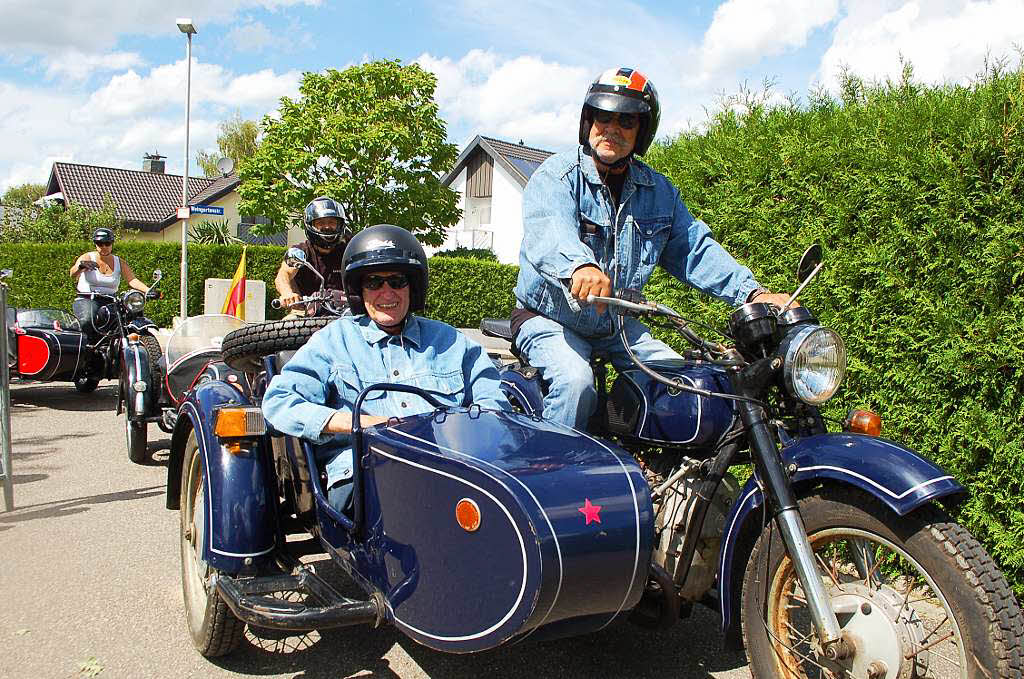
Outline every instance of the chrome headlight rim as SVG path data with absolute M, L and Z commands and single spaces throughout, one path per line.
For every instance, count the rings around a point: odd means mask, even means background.
M 835 330 L 819 325 L 808 325 L 798 329 L 793 335 L 786 340 L 783 374 L 786 388 L 789 393 L 803 402 L 813 406 L 820 406 L 835 396 L 844 380 L 847 364 L 845 345 L 840 335 Z M 809 339 L 816 333 L 824 333 L 831 339 L 841 359 L 834 368 L 839 373 L 831 387 L 817 394 L 810 394 L 797 382 L 797 358 Z
M 133 290 L 132 291 L 126 292 L 122 298 L 122 303 L 128 312 L 134 314 L 142 312 L 145 302 L 145 296 L 141 291 Z

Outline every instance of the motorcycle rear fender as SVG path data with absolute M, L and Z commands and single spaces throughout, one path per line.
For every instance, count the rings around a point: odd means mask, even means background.
M 222 381 L 210 381 L 201 385 L 191 392 L 181 407 L 172 437 L 170 458 L 168 462 L 167 505 L 168 509 L 180 509 L 181 478 L 185 445 L 190 432 L 195 431 L 203 466 L 206 524 L 203 560 L 222 572 L 232 574 L 250 570 L 271 559 L 276 546 L 277 520 L 273 473 L 265 438 L 245 439 L 251 446 L 248 452 L 234 453 L 228 451 L 213 430 L 218 409 L 228 406 L 249 406 L 252 402 L 234 387 Z
M 901 517 L 936 499 L 966 492 L 952 475 L 914 451 L 889 440 L 857 434 L 829 433 L 798 439 L 781 450 L 784 466 L 797 469 L 790 477 L 799 497 L 799 487 L 823 481 L 852 485 L 874 496 Z M 752 477 L 741 492 L 726 521 L 720 556 L 718 581 L 723 631 L 730 637 L 740 618 L 733 615 L 733 578 L 742 581 L 742 567 L 759 532 L 761 512 L 755 512 L 763 503 L 763 494 Z M 743 541 L 744 534 L 752 539 Z
M 120 394 L 125 404 L 126 416 L 130 419 L 137 419 L 145 417 L 152 411 L 155 404 L 151 403 L 151 396 L 149 386 L 152 380 L 151 365 L 148 352 L 140 342 L 124 342 L 122 349 L 122 361 L 127 374 L 127 393 Z M 147 385 L 146 389 L 140 392 L 135 390 L 134 385 L 138 382 L 142 382 Z

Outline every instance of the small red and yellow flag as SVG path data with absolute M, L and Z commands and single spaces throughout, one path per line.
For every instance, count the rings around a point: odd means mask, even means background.
M 239 264 L 228 291 L 222 310 L 222 314 L 234 315 L 243 320 L 245 319 L 245 299 L 246 295 L 245 286 L 246 249 L 244 246 Z

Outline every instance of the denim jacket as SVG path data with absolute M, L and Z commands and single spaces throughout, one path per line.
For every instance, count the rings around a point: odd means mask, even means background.
M 584 264 L 596 264 L 609 276 L 615 289 L 627 288 L 642 289 L 658 263 L 682 282 L 737 307 L 759 286 L 750 270 L 739 263 L 714 240 L 708 225 L 690 215 L 676 188 L 663 176 L 635 158 L 628 171 L 617 211 L 591 157 L 580 148 L 551 156 L 532 174 L 523 197 L 523 236 L 516 293 L 518 306 L 532 309 L 587 337 L 611 334 L 613 326 L 610 310 L 599 316 L 593 305 L 581 305 L 571 296 L 568 284 L 574 271 Z
M 365 315 L 341 318 L 315 333 L 271 381 L 261 403 L 265 417 L 278 431 L 320 444 L 331 442 L 333 452 L 349 452 L 328 463 L 328 486 L 352 475 L 348 436 L 322 433 L 327 421 L 338 410 L 352 412 L 357 396 L 363 388 L 375 383 L 392 383 L 418 386 L 445 405 L 462 406 L 475 403 L 486 409 L 512 410 L 500 387 L 500 377 L 493 363 L 481 346 L 447 324 L 410 315 L 402 334 L 388 335 Z M 427 401 L 410 393 L 376 391 L 367 395 L 362 404 L 363 414 L 402 417 L 434 410 Z

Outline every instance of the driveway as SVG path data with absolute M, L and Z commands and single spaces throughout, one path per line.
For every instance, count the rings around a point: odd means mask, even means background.
M 552 642 L 529 643 L 471 656 L 444 655 L 421 647 L 392 628 L 377 630 L 354 628 L 291 637 L 247 632 L 244 646 L 230 658 L 208 661 L 194 652 L 186 632 L 179 574 L 178 513 L 164 509 L 168 436 L 150 426 L 154 465 L 137 467 L 128 461 L 124 443 L 123 419 L 115 416 L 116 383 L 105 381 L 93 395 L 79 395 L 71 385 L 15 385 L 12 389 L 13 466 L 16 510 L 0 514 L 0 677 L 307 677 L 622 677 L 749 678 L 743 653 L 722 651 L 716 615 L 700 607 L 668 632 L 650 633 L 625 623 L 590 636 Z

